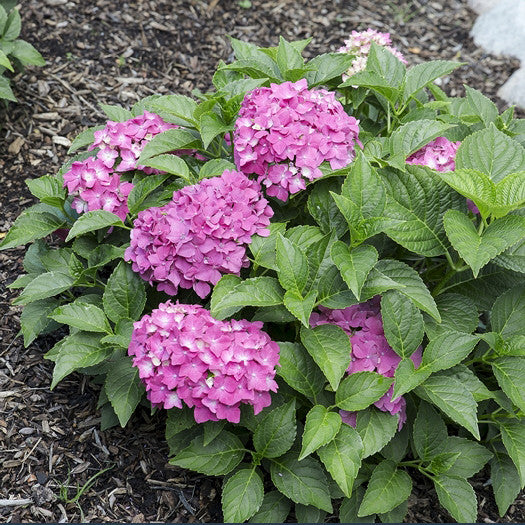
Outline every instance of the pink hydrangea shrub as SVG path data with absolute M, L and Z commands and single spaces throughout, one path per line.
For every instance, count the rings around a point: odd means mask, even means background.
M 247 178 L 244 174 L 228 169 L 221 176 L 203 180 L 199 183 L 174 192 L 172 201 L 164 206 L 149 208 L 139 213 L 131 233 L 130 244 L 125 253 L 125 260 L 133 262 L 132 268 L 151 284 L 156 283 L 158 289 L 172 295 L 176 294 L 179 286 L 193 289 L 202 299 L 210 293 L 210 284 L 215 285 L 224 273 L 239 274 L 241 268 L 250 265 L 245 251 L 253 235 L 269 236 L 268 228 L 273 211 L 261 193 L 259 184 Z
M 352 348 L 352 352 L 350 364 L 347 370 L 348 374 L 364 371 L 376 372 L 387 377 L 393 377 L 401 359 L 390 346 L 384 333 L 380 309 L 380 296 L 376 296 L 368 301 L 342 309 L 330 309 L 319 306 L 319 313 L 313 312 L 310 318 L 310 325 L 314 327 L 323 324 L 333 324 L 342 328 L 350 337 Z M 399 428 L 401 428 L 406 420 L 406 402 L 402 396 L 392 400 L 393 386 L 374 405 L 383 411 L 393 414 L 399 414 Z M 354 412 L 341 411 L 342 419 L 347 423 L 355 426 L 356 416 Z M 416 368 L 421 364 L 421 350 L 419 349 L 411 356 Z
M 199 305 L 173 304 L 169 300 L 135 323 L 128 352 L 139 371 L 139 376 L 146 386 L 147 396 L 154 406 L 163 407 L 167 409 L 174 407 L 182 408 L 182 402 L 194 409 L 195 420 L 199 423 L 224 419 L 234 423 L 240 422 L 240 403 L 253 405 L 255 415 L 271 403 L 270 391 L 276 392 L 278 387 L 274 379 L 279 358 L 279 347 L 262 329 L 263 323 L 243 320 L 219 321 L 214 319 L 206 309 Z
M 342 76 L 343 80 L 346 80 L 356 73 L 364 70 L 366 67 L 368 56 L 371 48 L 372 42 L 384 47 L 403 63 L 408 64 L 403 55 L 395 47 L 391 46 L 391 39 L 389 33 L 382 33 L 369 28 L 365 31 L 358 32 L 354 30 L 348 39 L 343 42 L 346 44 L 337 50 L 338 53 L 346 53 L 355 57 L 352 62 L 350 67 Z
M 130 182 L 121 181 L 120 173 L 132 170 L 139 169 L 149 174 L 158 171 L 142 166 L 137 166 L 136 162 L 145 146 L 155 135 L 175 126 L 165 122 L 157 115 L 146 111 L 143 115 L 121 122 L 108 121 L 103 129 L 94 133 L 95 139 L 93 144 L 89 146 L 88 150 L 99 148 L 95 157 L 88 158 L 83 161 L 74 162 L 68 172 L 63 175 L 64 185 L 68 189 L 68 193 L 75 196 L 72 206 L 79 213 L 100 209 L 114 213 L 124 220 L 128 211 L 127 198 L 133 186 Z
M 335 98 L 335 94 L 324 89 L 308 90 L 306 79 L 294 82 L 285 82 L 255 89 L 245 95 L 234 130 L 234 157 L 237 168 L 245 174 L 257 174 L 259 182 L 265 186 L 267 194 L 286 201 L 289 195 L 305 189 L 307 182 L 323 176 L 319 167 L 324 160 L 329 162 L 332 169 L 342 168 L 352 162 L 359 131 L 358 122 L 355 118 L 347 115 L 342 106 Z

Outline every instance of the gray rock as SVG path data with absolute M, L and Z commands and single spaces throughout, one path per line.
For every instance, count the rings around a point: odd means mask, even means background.
M 525 67 L 523 67 L 513 73 L 509 79 L 498 91 L 498 95 L 509 104 L 514 104 L 522 108 L 525 108 Z
M 502 0 L 468 0 L 469 5 L 476 13 L 480 14 L 493 8 L 493 7 Z

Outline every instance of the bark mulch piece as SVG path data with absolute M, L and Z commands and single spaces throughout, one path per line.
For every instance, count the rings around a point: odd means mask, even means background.
M 353 29 L 374 28 L 392 33 L 394 42 L 412 64 L 430 59 L 458 59 L 466 64 L 441 85 L 450 95 L 462 94 L 464 82 L 495 99 L 496 91 L 519 65 L 515 60 L 491 56 L 475 47 L 468 33 L 476 17 L 463 0 L 434 1 L 416 0 L 327 0 L 323 2 L 260 0 L 245 3 L 234 0 L 133 0 L 125 3 L 106 0 L 27 0 L 21 4 L 22 37 L 40 49 L 48 63 L 44 68 L 33 68 L 14 79 L 13 87 L 20 102 L 0 111 L 0 232 L 5 232 L 23 208 L 34 202 L 23 180 L 55 172 L 66 159 L 69 142 L 84 128 L 104 122 L 99 103 L 129 106 L 146 95 L 175 93 L 190 94 L 195 87 L 205 91 L 211 85 L 211 73 L 220 59 L 227 61 L 232 56 L 227 34 L 262 45 L 276 45 L 280 34 L 289 39 L 314 38 L 307 54 L 336 49 Z M 100 419 L 96 409 L 97 387 L 74 373 L 50 392 L 52 365 L 41 357 L 54 343 L 53 337 L 42 337 L 25 350 L 18 335 L 20 308 L 9 305 L 15 295 L 4 287 L 0 288 L 0 522 L 202 522 L 221 521 L 219 481 L 167 465 L 167 447 L 163 437 L 163 415 L 140 410 L 125 429 L 98 430 Z M 437 497 L 425 479 L 417 479 L 409 507 L 408 522 L 449 522 L 451 517 L 438 505 Z M 504 518 L 499 518 L 486 474 L 474 479 L 482 522 L 519 522 L 525 520 L 525 499 L 522 494 Z M 3 285 L 13 281 L 22 270 L 23 249 L 0 252 L 0 280 Z M 92 484 L 85 486 L 89 479 L 98 474 Z

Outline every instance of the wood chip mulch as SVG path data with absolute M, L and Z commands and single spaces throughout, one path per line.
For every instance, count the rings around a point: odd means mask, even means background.
M 206 91 L 218 61 L 232 58 L 227 34 L 262 45 L 276 45 L 280 34 L 289 39 L 314 38 L 308 53 L 336 49 L 353 29 L 373 28 L 391 32 L 394 41 L 412 64 L 430 59 L 458 59 L 466 64 L 441 86 L 451 95 L 462 94 L 464 82 L 495 99 L 496 91 L 519 65 L 515 60 L 491 56 L 475 47 L 468 34 L 476 17 L 463 0 L 432 1 L 420 0 L 326 0 L 319 2 L 288 0 L 207 0 L 131 0 L 122 3 L 109 0 L 27 0 L 21 3 L 22 38 L 34 44 L 47 59 L 47 67 L 33 68 L 15 78 L 12 85 L 20 102 L 0 111 L 0 233 L 7 230 L 23 208 L 33 202 L 23 180 L 55 172 L 65 160 L 70 141 L 84 128 L 104 122 L 99 103 L 129 106 L 144 96 L 176 92 L 189 95 L 194 87 Z M 162 413 L 151 417 L 146 410 L 138 411 L 126 429 L 99 430 L 100 419 L 96 409 L 97 386 L 74 374 L 50 391 L 52 364 L 41 357 L 55 343 L 51 337 L 43 337 L 25 349 L 18 335 L 20 308 L 9 305 L 15 295 L 4 287 L 22 272 L 23 249 L 0 252 L 0 477 L 0 522 L 221 522 L 219 481 L 168 466 Z M 448 522 L 452 520 L 439 505 L 435 493 L 424 479 L 417 479 L 407 515 L 410 522 Z M 473 481 L 478 497 L 481 523 L 525 521 L 525 499 L 523 493 L 504 518 L 499 518 L 485 472 Z M 86 487 L 86 481 L 98 474 L 92 485 Z

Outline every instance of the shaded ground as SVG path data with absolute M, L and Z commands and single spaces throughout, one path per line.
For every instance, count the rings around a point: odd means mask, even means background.
M 176 92 L 190 94 L 193 88 L 207 89 L 216 62 L 231 56 L 226 34 L 262 45 L 276 45 L 279 33 L 289 39 L 314 38 L 309 52 L 335 50 L 352 29 L 374 28 L 393 33 L 395 43 L 413 64 L 430 58 L 457 59 L 466 63 L 443 87 L 451 94 L 461 93 L 465 82 L 494 98 L 498 88 L 518 66 L 518 62 L 490 56 L 475 47 L 467 34 L 476 16 L 460 1 L 393 0 L 379 3 L 374 0 L 276 1 L 252 0 L 250 8 L 242 8 L 235 0 L 137 0 L 124 3 L 107 0 L 27 0 L 22 4 L 23 38 L 35 44 L 49 62 L 45 68 L 32 69 L 13 83 L 19 103 L 0 113 L 0 173 L 0 232 L 5 232 L 23 208 L 33 201 L 22 180 L 55 172 L 66 157 L 69 140 L 86 127 L 104 122 L 98 103 L 129 105 L 148 94 Z M 8 306 L 13 294 L 3 287 L 21 272 L 22 249 L 0 253 L 0 493 L 0 498 L 31 499 L 25 506 L 0 506 L 0 522 L 114 521 L 127 522 L 175 521 L 196 522 L 222 521 L 217 481 L 167 466 L 167 448 L 164 442 L 162 414 L 150 418 L 147 412 L 137 413 L 127 428 L 100 432 L 95 387 L 73 374 L 50 392 L 52 363 L 43 361 L 42 354 L 54 344 L 52 339 L 42 338 L 25 350 L 17 336 L 20 308 Z M 421 522 L 450 522 L 427 482 L 421 478 L 410 501 L 409 521 Z M 487 475 L 474 482 L 480 506 L 479 521 L 519 522 L 525 520 L 525 497 L 521 497 L 502 520 L 498 516 L 489 486 L 484 486 Z M 109 467 L 78 499 L 79 505 L 68 503 L 89 478 Z

